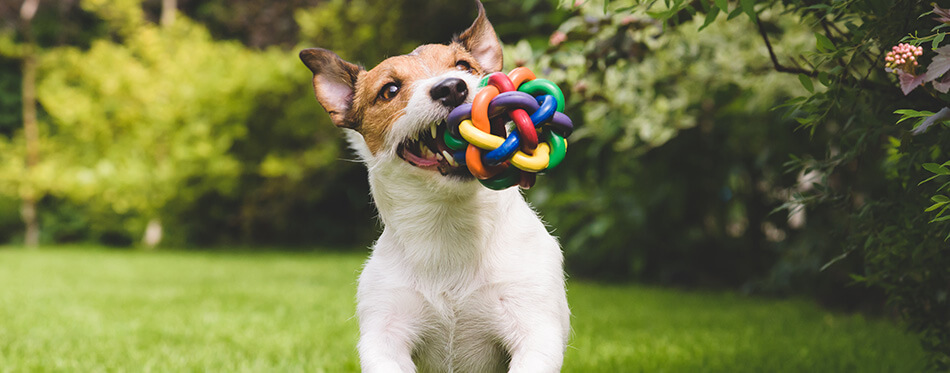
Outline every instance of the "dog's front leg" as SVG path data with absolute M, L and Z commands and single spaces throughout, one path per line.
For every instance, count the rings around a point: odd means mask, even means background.
M 518 301 L 502 301 L 502 309 L 507 321 L 503 329 L 503 336 L 511 357 L 509 368 L 509 373 L 524 373 L 529 372 L 548 373 L 559 372 L 563 363 L 564 351 L 569 333 L 569 311 L 564 293 L 554 293 L 545 298 L 536 298 L 532 301 L 523 298 Z
M 358 345 L 362 371 L 370 373 L 381 372 L 415 372 L 415 366 L 412 360 L 412 351 L 421 330 L 421 300 L 418 295 L 410 291 L 389 289 L 369 291 L 363 293 L 357 307 L 359 316 L 360 338 Z
M 509 373 L 526 373 L 530 372 L 545 373 L 555 373 L 560 371 L 563 361 L 565 339 L 561 334 L 561 328 L 553 323 L 545 323 L 549 325 L 542 326 L 537 330 L 528 331 L 528 335 L 522 336 L 519 341 L 511 346 L 510 351 L 511 357 L 509 368 Z

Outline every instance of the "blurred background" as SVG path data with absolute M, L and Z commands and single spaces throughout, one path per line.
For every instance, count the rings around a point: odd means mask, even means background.
M 938 366 L 947 367 L 950 350 L 950 257 L 945 239 L 950 230 L 928 206 L 940 201 L 950 135 L 941 125 L 915 136 L 909 130 L 949 103 L 947 95 L 924 86 L 905 95 L 898 76 L 885 70 L 884 53 L 903 40 L 927 48 L 915 73 L 921 75 L 942 41 L 946 25 L 925 1 L 719 0 L 616 1 L 484 0 L 488 15 L 505 47 L 506 69 L 524 65 L 562 86 L 576 127 L 566 161 L 525 193 L 562 242 L 569 276 L 580 279 L 812 299 L 830 309 L 898 320 L 917 335 Z M 424 43 L 446 43 L 475 19 L 475 3 L 441 0 L 294 0 L 277 2 L 256 0 L 0 0 L 0 244 L 45 248 L 68 244 L 131 250 L 226 250 L 366 252 L 380 230 L 368 192 L 365 172 L 313 96 L 310 72 L 298 61 L 299 49 L 320 46 L 367 67 Z M 922 114 L 900 123 L 899 108 Z

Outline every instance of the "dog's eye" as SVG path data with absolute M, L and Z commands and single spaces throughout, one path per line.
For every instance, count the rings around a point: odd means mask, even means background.
M 467 72 L 471 72 L 472 71 L 472 67 L 471 66 L 468 62 L 463 60 L 460 60 L 456 62 L 456 69 Z
M 396 96 L 400 89 L 399 85 L 395 83 L 388 83 L 382 87 L 378 94 L 378 97 L 388 101 L 392 99 Z

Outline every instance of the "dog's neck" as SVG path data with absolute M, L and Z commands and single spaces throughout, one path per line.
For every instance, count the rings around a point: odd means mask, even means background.
M 517 189 L 498 191 L 489 190 L 473 180 L 466 182 L 444 179 L 427 171 L 414 169 L 400 160 L 392 160 L 387 164 L 377 164 L 370 168 L 369 175 L 373 198 L 384 226 L 384 235 L 391 235 L 405 255 L 419 270 L 441 272 L 462 271 L 477 267 L 485 255 L 484 248 L 490 246 L 487 241 L 500 229 L 505 230 L 508 210 L 524 198 Z

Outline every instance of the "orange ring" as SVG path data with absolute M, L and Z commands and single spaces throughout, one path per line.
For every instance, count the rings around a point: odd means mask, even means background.
M 488 115 L 488 107 L 492 99 L 499 94 L 499 89 L 491 85 L 488 85 L 479 91 L 474 98 L 471 111 L 472 121 L 476 129 L 486 133 L 490 133 L 490 125 Z
M 508 75 L 515 87 L 519 87 L 524 82 L 536 79 L 535 74 L 529 69 L 525 67 L 519 67 L 512 70 Z
M 509 167 L 508 162 L 503 163 L 496 166 L 485 166 L 482 161 L 482 150 L 470 143 L 466 150 L 465 160 L 467 168 L 477 178 L 483 180 L 491 178 L 497 175 Z

